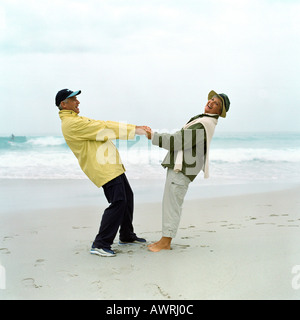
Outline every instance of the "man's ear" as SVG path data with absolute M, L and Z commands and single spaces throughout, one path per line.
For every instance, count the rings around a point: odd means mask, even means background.
M 61 110 L 64 109 L 65 102 L 63 100 L 60 104 Z

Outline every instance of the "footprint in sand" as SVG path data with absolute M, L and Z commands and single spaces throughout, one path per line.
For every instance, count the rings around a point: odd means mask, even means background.
M 41 259 L 37 259 L 34 265 L 34 267 L 42 266 L 46 264 L 43 263 L 47 260 Z
M 72 226 L 72 229 L 76 230 L 81 229 L 89 229 L 92 227 L 86 226 Z
M 159 295 L 166 299 L 171 299 L 171 297 L 169 293 L 167 292 L 157 284 L 155 283 L 150 283 L 146 285 L 149 287 L 151 287 L 151 289 L 154 289 L 154 295 Z
M 10 254 L 11 252 L 6 248 L 0 248 L 0 253 L 5 254 Z
M 59 271 L 58 273 L 62 275 L 64 280 L 65 281 L 67 282 L 76 278 L 80 275 L 66 271 Z
M 91 283 L 93 286 L 100 290 L 101 289 L 103 288 L 103 283 L 99 280 L 97 281 L 95 281 Z
M 13 236 L 7 236 L 3 237 L 3 240 L 4 242 L 9 240 L 13 240 L 14 238 L 14 236 Z M 19 236 L 17 234 L 15 236 Z
M 277 225 L 277 227 L 299 227 L 299 225 Z
M 180 249 L 186 249 L 190 247 L 190 245 L 186 245 L 177 244 L 173 245 L 173 248 L 177 248 L 176 247 Z
M 32 278 L 26 278 L 22 280 L 23 285 L 28 288 L 35 288 L 37 289 L 43 287 L 41 286 L 36 284 L 34 279 Z

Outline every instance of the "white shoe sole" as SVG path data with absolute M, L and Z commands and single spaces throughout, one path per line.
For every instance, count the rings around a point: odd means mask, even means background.
M 113 254 L 105 252 L 106 251 L 99 249 L 101 250 L 90 250 L 90 253 L 96 255 L 98 255 L 104 257 L 115 257 L 116 255 L 117 254 Z

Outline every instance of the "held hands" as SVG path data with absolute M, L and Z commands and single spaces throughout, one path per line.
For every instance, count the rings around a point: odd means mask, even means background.
M 150 127 L 146 126 L 136 126 L 136 134 L 139 135 L 144 135 L 150 140 L 152 137 L 152 129 Z

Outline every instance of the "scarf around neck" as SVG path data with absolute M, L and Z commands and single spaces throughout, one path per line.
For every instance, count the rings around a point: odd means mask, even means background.
M 218 122 L 218 119 L 216 119 L 215 114 L 203 114 L 198 118 L 187 123 L 183 128 L 183 129 L 187 129 L 193 125 L 200 123 L 204 126 L 206 134 L 207 141 L 206 142 L 206 157 L 203 169 L 204 173 L 204 178 L 208 178 L 209 176 L 209 151 L 210 145 L 215 129 L 216 126 Z M 178 172 L 182 171 L 183 157 L 183 150 L 179 150 L 177 154 L 175 162 L 174 171 Z

